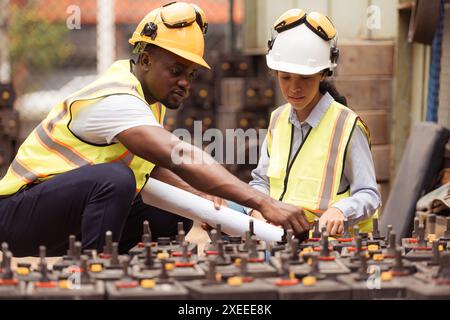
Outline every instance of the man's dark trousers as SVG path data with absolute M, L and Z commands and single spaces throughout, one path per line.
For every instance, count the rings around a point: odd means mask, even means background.
M 82 241 L 83 249 L 97 249 L 100 253 L 103 249 L 106 230 L 112 230 L 114 241 L 119 242 L 119 252 L 124 253 L 140 241 L 142 233 L 142 224 L 145 219 L 149 221 L 153 239 L 160 237 L 172 237 L 177 234 L 177 222 L 183 222 L 186 234 L 191 228 L 193 221 L 144 204 L 140 196 L 135 197 L 136 189 L 135 178 L 131 169 L 121 164 L 113 163 L 102 164 L 82 167 L 56 176 L 46 181 L 27 188 L 11 196 L 0 199 L 0 242 L 7 241 L 14 256 L 38 255 L 38 246 L 45 245 L 49 256 L 64 255 L 68 247 L 68 236 L 72 234 Z

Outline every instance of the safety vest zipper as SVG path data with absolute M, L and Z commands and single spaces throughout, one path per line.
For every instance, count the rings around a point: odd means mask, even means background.
M 294 129 L 291 123 L 291 132 L 290 145 L 287 163 L 286 175 L 285 175 L 283 191 L 280 196 L 279 201 L 282 201 L 285 194 L 287 190 L 287 188 L 289 177 L 290 172 L 293 165 L 299 153 L 307 139 L 310 133 L 312 128 L 309 129 L 302 142 L 293 158 L 291 162 L 289 164 L 289 159 L 292 151 L 293 143 L 293 139 Z

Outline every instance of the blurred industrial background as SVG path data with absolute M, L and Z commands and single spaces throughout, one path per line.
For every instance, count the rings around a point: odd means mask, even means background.
M 379 186 L 385 203 L 399 167 L 409 136 L 415 124 L 425 120 L 435 122 L 450 130 L 450 1 L 336 0 L 191 0 L 205 10 L 210 25 L 206 39 L 206 59 L 213 67 L 212 72 L 202 71 L 193 85 L 190 98 L 180 111 L 168 113 L 165 128 L 172 130 L 179 128 L 194 129 L 194 121 L 202 121 L 202 130 L 236 128 L 266 128 L 271 110 L 284 102 L 265 63 L 267 41 L 270 37 L 272 23 L 282 12 L 293 7 L 300 7 L 308 11 L 320 11 L 330 16 L 339 31 L 339 47 L 342 52 L 337 71 L 333 80 L 339 90 L 368 125 L 372 135 L 372 149 Z M 56 103 L 72 92 L 90 82 L 116 59 L 130 58 L 131 48 L 127 41 L 138 22 L 148 11 L 167 2 L 154 0 L 0 0 L 0 81 L 1 85 L 0 122 L 0 177 L 4 174 L 18 146 Z M 431 177 L 434 184 L 450 182 L 449 163 L 449 147 L 434 160 L 439 175 Z M 253 165 L 233 165 L 228 168 L 243 180 L 249 179 Z M 258 144 L 250 141 L 248 147 Z

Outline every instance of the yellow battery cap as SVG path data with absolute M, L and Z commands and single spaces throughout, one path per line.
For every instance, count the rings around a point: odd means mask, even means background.
M 91 264 L 90 267 L 90 271 L 94 273 L 98 273 L 102 271 L 103 270 L 103 266 L 101 264 L 97 264 L 97 263 L 95 264 Z
M 59 288 L 64 289 L 70 289 L 70 282 L 67 280 L 60 280 L 58 283 Z
M 176 266 L 175 265 L 174 263 L 166 263 L 165 265 L 165 269 L 168 271 L 174 270 Z
M 159 252 L 156 257 L 157 259 L 161 260 L 165 259 L 169 259 L 169 254 L 166 252 Z
M 376 261 L 383 261 L 384 259 L 384 255 L 382 254 L 374 254 L 373 256 L 373 260 Z
M 386 282 L 391 281 L 392 281 L 392 273 L 389 271 L 385 271 L 387 272 L 382 272 L 381 275 L 381 280 Z
M 29 268 L 23 267 L 18 267 L 16 271 L 17 274 L 20 275 L 29 275 L 30 271 Z
M 317 279 L 313 276 L 307 276 L 302 279 L 302 284 L 305 286 L 315 286 L 317 282 Z
M 303 257 L 304 254 L 312 253 L 313 251 L 314 250 L 310 247 L 306 247 L 308 248 L 304 248 L 299 254 L 300 257 Z
M 142 288 L 147 289 L 151 289 L 155 288 L 156 284 L 156 283 L 154 279 L 143 279 L 140 284 Z
M 235 276 L 237 277 L 232 277 L 228 278 L 227 283 L 230 286 L 241 286 L 243 281 L 241 277 Z

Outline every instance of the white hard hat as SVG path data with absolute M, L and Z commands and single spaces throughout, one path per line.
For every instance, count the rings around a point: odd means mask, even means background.
M 269 51 L 266 57 L 268 67 L 274 70 L 304 75 L 310 75 L 315 74 L 323 70 L 328 69 L 331 71 L 337 66 L 336 62 L 338 54 L 338 51 L 335 45 L 336 39 L 326 41 L 310 30 L 305 23 L 299 25 L 278 34 L 276 38 L 272 40 L 269 46 Z

